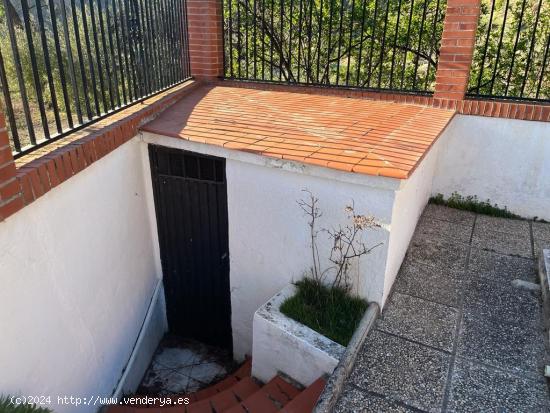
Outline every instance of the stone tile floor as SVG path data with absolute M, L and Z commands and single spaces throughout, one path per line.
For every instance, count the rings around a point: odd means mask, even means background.
M 335 412 L 550 412 L 550 394 L 548 384 L 543 376 L 544 365 L 550 362 L 543 327 L 540 293 L 516 287 L 515 279 L 537 283 L 535 260 L 542 245 L 550 245 L 550 224 L 489 217 L 429 204 L 420 221 L 395 284 L 393 293 L 375 327 L 365 342 L 335 410 Z
M 192 393 L 222 379 L 236 367 L 228 352 L 194 341 L 171 336 L 166 336 L 159 346 L 137 392 L 140 395 L 161 396 L 176 394 L 180 395 Z

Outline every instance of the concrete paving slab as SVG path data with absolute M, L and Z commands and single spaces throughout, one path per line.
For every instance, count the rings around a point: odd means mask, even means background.
M 469 264 L 469 272 L 475 276 L 491 279 L 495 281 L 502 282 L 515 279 L 521 279 L 532 282 L 536 282 L 537 280 L 535 261 L 530 258 L 516 257 L 478 249 L 473 247 L 471 250 Z
M 398 292 L 411 295 L 438 303 L 454 307 L 459 307 L 463 293 L 468 286 L 470 279 L 467 272 L 463 271 L 452 271 L 416 262 L 406 261 L 402 266 L 393 289 Z
M 418 413 L 419 410 L 406 405 L 386 397 L 370 393 L 368 394 L 351 386 L 350 386 L 344 390 L 344 397 L 341 398 L 336 406 L 335 405 L 334 413 L 390 413 Z
M 463 314 L 480 319 L 494 319 L 498 321 L 516 324 L 521 326 L 526 325 L 540 326 L 542 322 L 542 315 L 541 296 L 540 291 L 532 291 L 516 287 L 509 281 L 499 283 L 483 279 L 473 280 L 469 290 L 465 294 Z
M 428 218 L 438 219 L 462 225 L 467 225 L 471 227 L 473 226 L 476 216 L 476 214 L 472 212 L 455 209 L 444 206 L 436 205 L 432 204 L 428 204 L 425 209 L 422 216 L 423 219 Z
M 447 375 L 450 362 L 450 355 L 446 353 L 426 347 L 392 335 L 378 331 L 373 331 L 369 336 L 356 362 L 356 367 L 350 377 L 350 382 L 364 390 L 381 394 L 403 403 L 430 412 L 440 412 L 442 403 Z
M 414 237 L 418 240 L 437 241 L 444 241 L 469 243 L 472 233 L 472 226 L 459 224 L 447 221 L 437 219 L 423 218 L 417 226 Z
M 508 323 L 489 318 L 485 318 L 477 314 L 465 314 L 458 339 L 457 353 L 459 356 L 507 370 L 532 377 L 541 377 L 543 368 L 545 349 L 542 328 Z
M 409 247 L 407 254 L 407 258 L 411 261 L 419 262 L 439 268 L 460 271 L 465 269 L 468 250 L 468 246 L 463 244 L 440 241 L 416 240 L 414 238 Z
M 533 236 L 535 239 L 546 240 L 550 243 L 550 223 L 537 222 L 533 222 L 532 225 Z
M 530 236 L 520 235 L 484 229 L 479 229 L 476 225 L 472 240 L 472 246 L 476 248 L 508 255 L 525 257 L 528 258 L 533 258 Z
M 452 350 L 454 335 L 458 318 L 458 311 L 454 308 L 396 292 L 392 296 L 377 324 L 378 329 L 386 332 L 443 350 L 450 351 Z
M 511 219 L 489 216 L 483 215 L 479 215 L 475 223 L 476 230 L 483 231 L 494 231 L 512 234 L 519 236 L 529 237 L 529 233 L 530 229 L 529 225 L 529 221 L 517 219 Z
M 541 413 L 550 411 L 550 402 L 548 396 L 548 390 L 543 380 L 532 380 L 496 369 L 471 362 L 465 359 L 458 358 L 454 367 L 451 383 L 449 402 L 447 412 L 512 412 Z

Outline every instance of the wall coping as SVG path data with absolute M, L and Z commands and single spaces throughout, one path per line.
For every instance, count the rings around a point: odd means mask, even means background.
M 209 83 L 227 86 L 274 91 L 278 90 L 287 92 L 307 94 L 314 94 L 387 101 L 398 103 L 421 105 L 454 110 L 459 114 L 521 120 L 550 122 L 550 104 L 527 101 L 496 99 L 487 99 L 468 97 L 462 100 L 437 98 L 433 94 L 367 90 L 352 88 L 341 88 L 311 85 L 276 84 L 271 82 L 251 81 L 240 81 L 228 79 L 218 79 Z

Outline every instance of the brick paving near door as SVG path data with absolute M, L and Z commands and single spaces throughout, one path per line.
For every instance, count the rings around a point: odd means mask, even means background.
M 476 411 L 507 412 L 550 412 L 550 398 L 548 386 L 543 376 L 544 365 L 548 363 L 548 354 L 544 336 L 540 292 L 529 289 L 521 281 L 537 283 L 535 260 L 541 245 L 550 245 L 550 224 L 490 217 L 429 204 L 420 221 L 386 307 L 363 346 L 335 410 L 339 412 L 468 412 Z

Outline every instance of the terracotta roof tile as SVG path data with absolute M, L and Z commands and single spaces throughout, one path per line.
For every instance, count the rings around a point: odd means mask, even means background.
M 141 129 L 154 133 L 272 157 L 286 159 L 351 172 L 405 179 L 411 174 L 454 115 L 454 111 L 415 105 L 328 96 L 216 86 L 199 88 L 165 111 Z

